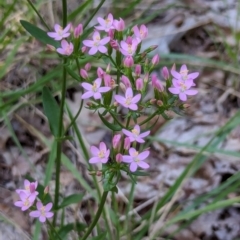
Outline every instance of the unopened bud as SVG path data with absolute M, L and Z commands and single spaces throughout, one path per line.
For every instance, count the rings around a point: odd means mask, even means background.
M 113 103 L 114 107 L 118 107 L 119 106 L 118 102 L 114 101 L 116 102 Z
M 46 47 L 47 47 L 47 51 L 49 51 L 53 52 L 54 51 L 55 53 L 56 49 L 54 46 L 47 44 Z
M 143 89 L 143 80 L 140 78 L 139 77 L 136 81 L 136 89 L 140 91 Z
M 86 71 L 89 71 L 91 68 L 91 64 L 89 63 L 87 63 L 84 68 L 85 68 Z
M 116 155 L 116 161 L 117 163 L 121 163 L 123 159 L 122 155 L 119 153 Z
M 100 176 L 98 177 L 102 176 L 102 171 L 97 170 L 99 171 L 96 172 L 96 176 Z
M 77 38 L 83 33 L 83 28 L 82 24 L 79 24 L 74 30 L 74 37 Z
M 115 135 L 114 136 L 112 142 L 113 147 L 115 150 L 118 146 L 120 142 L 121 138 L 121 134 L 117 134 Z
M 111 66 L 112 65 L 108 64 L 106 69 L 106 73 L 108 73 L 108 75 L 111 71 Z
M 136 76 L 140 76 L 141 72 L 141 65 L 137 64 L 135 68 L 135 72 Z
M 111 76 L 108 74 L 104 74 L 104 85 L 107 87 L 111 87 Z
M 163 104 L 164 103 L 160 100 L 158 100 L 157 103 L 158 106 L 162 106 Z
M 103 78 L 103 77 L 105 73 L 102 69 L 103 68 L 98 67 L 97 70 L 97 74 L 99 78 Z
M 125 24 L 122 18 L 120 18 L 119 22 L 118 20 L 114 20 L 113 23 L 114 28 L 118 31 L 119 31 L 119 32 L 124 30 L 125 26 Z
M 110 40 L 110 45 L 113 49 L 118 50 L 119 50 L 119 46 L 117 41 L 115 40 Z
M 82 53 L 86 53 L 87 51 L 87 47 L 85 46 L 84 45 L 81 49 Z
M 149 74 L 147 73 L 144 77 L 144 83 L 147 83 L 149 80 Z
M 110 29 L 108 32 L 108 37 L 109 35 L 110 39 L 113 39 L 114 37 L 114 29 Z
M 124 140 L 124 149 L 127 150 L 130 148 L 130 144 L 131 144 L 129 136 L 128 138 L 127 136 Z
M 169 72 L 167 67 L 165 65 L 162 70 L 162 76 L 163 76 L 165 80 L 169 79 Z
M 159 62 L 160 58 L 158 54 L 156 54 L 152 59 L 152 63 L 155 67 Z
M 121 77 L 121 80 L 125 86 L 127 88 L 132 87 L 130 82 L 129 78 L 124 75 Z
M 155 104 L 157 100 L 155 99 L 151 99 L 150 102 L 150 104 L 154 105 Z
M 119 84 L 119 85 L 121 89 L 124 93 L 126 92 L 126 88 L 125 83 L 124 85 L 121 81 Z
M 49 192 L 49 186 L 46 186 L 44 190 L 44 194 L 50 193 Z
M 92 107 L 93 106 L 92 102 L 88 102 L 85 104 L 89 107 Z
M 80 74 L 83 79 L 88 79 L 88 74 L 86 70 L 84 69 L 80 69 Z
M 134 65 L 134 61 L 132 57 L 131 56 L 127 56 L 124 60 L 124 62 L 123 62 L 125 67 L 128 67 L 129 68 L 133 66 Z
M 190 104 L 183 104 L 183 108 L 186 109 L 190 107 Z

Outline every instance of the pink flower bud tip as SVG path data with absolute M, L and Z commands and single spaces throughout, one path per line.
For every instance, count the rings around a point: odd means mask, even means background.
M 88 78 L 88 74 L 86 70 L 84 69 L 80 69 L 80 74 L 83 79 L 87 79 Z
M 83 33 L 83 28 L 82 24 L 79 24 L 74 30 L 74 37 L 77 38 Z
M 125 67 L 129 67 L 129 68 L 133 66 L 134 65 L 134 61 L 132 57 L 131 56 L 127 56 L 124 60 L 124 65 Z
M 156 54 L 152 59 L 152 63 L 155 67 L 159 62 L 160 58 L 158 54 Z
M 162 74 L 165 80 L 169 79 L 169 72 L 167 67 L 165 65 L 162 70 Z
M 136 81 L 136 89 L 140 91 L 143 89 L 143 80 L 140 78 L 139 77 Z
M 116 156 L 116 161 L 117 163 L 121 163 L 123 159 L 123 157 L 119 152 Z

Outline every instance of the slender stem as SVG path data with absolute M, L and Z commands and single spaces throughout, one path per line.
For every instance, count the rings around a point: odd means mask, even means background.
M 87 238 L 90 234 L 93 229 L 97 223 L 99 219 L 104 208 L 104 204 L 105 204 L 108 193 L 108 191 L 104 192 L 103 193 L 99 207 L 97 212 L 92 222 L 87 231 L 81 240 L 86 240 Z
M 92 19 L 101 7 L 105 1 L 106 0 L 102 0 L 97 7 L 90 17 L 84 25 L 83 28 L 85 29 L 88 25 Z
M 62 239 L 54 227 L 51 223 L 51 222 L 47 220 L 47 223 L 50 227 L 52 231 L 53 232 L 54 232 L 59 240 L 63 240 Z
M 57 139 L 62 139 L 63 129 L 63 120 L 64 110 L 65 100 L 66 86 L 66 82 L 67 72 L 65 66 L 64 68 L 65 63 L 66 65 L 67 59 L 64 59 L 63 62 L 63 69 L 62 67 L 63 72 L 62 87 L 61 95 L 60 112 L 58 130 L 58 134 Z M 62 140 L 57 140 L 59 141 L 57 143 L 57 147 L 56 152 L 57 150 L 56 159 L 56 172 L 55 191 L 54 206 L 56 210 L 58 207 L 59 196 L 60 180 L 60 174 L 61 160 Z M 67 0 L 62 0 L 63 20 L 63 27 L 65 27 L 67 23 Z M 57 214 L 57 210 L 55 214 L 54 213 L 53 226 L 57 225 L 56 224 Z
M 27 1 L 32 8 L 38 16 L 46 28 L 50 31 L 51 30 L 40 14 L 31 1 L 32 0 L 27 0 Z
M 140 123 L 139 124 L 140 126 L 148 122 L 154 117 L 160 113 L 157 111 L 155 111 L 155 112 L 143 121 Z

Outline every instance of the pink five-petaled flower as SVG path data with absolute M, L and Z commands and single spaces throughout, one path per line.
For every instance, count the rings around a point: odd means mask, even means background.
M 137 104 L 136 104 L 141 98 L 141 94 L 137 94 L 136 96 L 133 96 L 133 93 L 132 88 L 127 88 L 125 93 L 125 97 L 118 95 L 116 95 L 114 96 L 115 100 L 123 106 L 132 110 L 137 110 L 138 108 Z
M 36 195 L 34 194 L 30 194 L 30 195 L 22 191 L 21 190 L 19 194 L 20 200 L 20 201 L 15 202 L 14 205 L 18 207 L 21 207 L 21 210 L 24 211 L 31 207 L 33 204 L 36 198 Z
M 129 151 L 129 155 L 123 155 L 123 159 L 122 162 L 129 163 L 130 163 L 130 170 L 131 172 L 135 172 L 137 169 L 139 167 L 143 169 L 145 169 L 149 168 L 149 164 L 147 164 L 144 160 L 148 157 L 150 152 L 149 151 L 145 151 L 141 153 L 140 153 L 133 148 L 130 148 Z
M 103 163 L 107 163 L 109 158 L 110 152 L 109 148 L 108 150 L 105 143 L 104 142 L 100 142 L 99 147 L 100 148 L 94 147 L 96 146 L 91 146 L 90 150 L 92 154 L 95 157 L 92 157 L 89 161 L 90 164 Z
M 142 139 L 145 137 L 149 135 L 150 133 L 150 131 L 147 131 L 143 133 L 140 133 L 140 127 L 139 125 L 135 125 L 133 129 L 130 131 L 129 131 L 126 129 L 122 129 L 122 131 L 128 138 L 129 136 L 130 142 L 134 142 L 135 141 L 139 143 L 143 143 L 146 142 Z
M 104 19 L 100 17 L 97 18 L 98 22 L 99 22 L 100 26 L 96 26 L 95 28 L 99 30 L 102 30 L 106 32 L 109 32 L 110 29 L 114 29 L 113 22 L 113 17 L 111 13 L 109 13 L 106 19 Z
M 139 30 L 138 26 L 134 26 L 133 28 L 134 34 L 138 40 L 138 42 L 140 42 L 147 37 L 148 33 L 148 29 L 145 25 L 141 25 Z
M 173 70 L 171 70 L 171 73 L 172 75 L 175 79 L 185 81 L 190 79 L 193 80 L 199 76 L 199 72 L 196 72 L 188 74 L 189 70 L 188 70 L 186 65 L 185 64 L 181 66 L 179 74 L 177 71 Z M 192 86 L 195 86 L 195 83 L 193 83 Z
M 16 191 L 19 195 L 21 191 L 22 192 L 23 192 L 29 196 L 31 194 L 35 195 L 36 197 L 39 193 L 36 191 L 38 183 L 37 181 L 35 182 L 30 182 L 29 180 L 25 179 L 24 182 L 24 189 L 17 189 Z
M 120 50 L 123 55 L 128 56 L 133 56 L 137 48 L 138 43 L 139 43 L 136 39 L 132 39 L 131 42 L 131 43 L 126 42 L 128 41 L 121 41 L 120 46 L 121 44 L 121 46 Z
M 101 78 L 97 78 L 93 83 L 93 85 L 90 84 L 85 82 L 82 83 L 82 87 L 88 91 L 86 92 L 82 95 L 82 99 L 86 99 L 92 97 L 95 99 L 100 99 L 102 97 L 101 94 L 102 93 L 107 92 L 112 88 L 108 87 L 100 87 L 102 82 L 102 80 Z
M 107 48 L 103 45 L 105 45 L 110 41 L 110 37 L 106 37 L 102 39 L 100 37 L 100 33 L 96 31 L 93 35 L 93 40 L 84 40 L 83 43 L 85 46 L 90 47 L 89 54 L 89 55 L 93 55 L 97 53 L 97 51 L 102 52 L 100 53 L 105 53 L 107 52 Z
M 53 204 L 52 203 L 48 203 L 45 207 L 42 203 L 43 202 L 38 201 L 36 205 L 37 206 L 37 210 L 35 211 L 31 211 L 29 214 L 30 216 L 35 218 L 39 218 L 39 221 L 43 223 L 45 222 L 47 218 L 51 218 L 54 215 L 53 212 L 50 212 L 51 209 Z
M 69 31 L 71 27 L 71 24 L 69 24 L 63 29 L 59 24 L 55 24 L 54 26 L 55 32 L 49 32 L 47 33 L 49 37 L 50 37 L 58 41 L 64 39 L 62 38 L 66 38 L 71 34 L 67 31 Z
M 72 54 L 73 50 L 73 48 L 74 48 L 72 43 L 70 42 L 69 44 L 65 39 L 61 41 L 61 48 L 57 48 L 57 52 L 62 55 L 66 55 L 68 56 Z
M 168 89 L 171 93 L 179 95 L 179 99 L 183 101 L 186 101 L 187 99 L 187 95 L 195 95 L 199 92 L 197 90 L 193 89 L 190 90 L 190 89 L 193 84 L 193 80 L 191 79 L 189 79 L 183 82 L 184 81 L 173 79 L 172 84 L 173 82 L 173 87 L 171 87 Z

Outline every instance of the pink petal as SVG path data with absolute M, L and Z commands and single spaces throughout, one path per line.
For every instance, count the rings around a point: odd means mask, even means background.
M 61 41 L 61 45 L 63 49 L 65 49 L 70 45 L 68 43 L 65 39 Z
M 24 181 L 24 186 L 25 188 L 29 186 L 30 185 L 30 181 L 26 179 Z
M 54 38 L 58 36 L 58 34 L 54 32 L 48 32 L 47 35 L 52 38 Z
M 136 128 L 137 132 L 139 132 L 140 134 L 140 130 L 141 130 L 139 125 L 135 125 L 134 128 L 135 130 Z
M 184 71 L 188 70 L 186 65 L 185 64 L 181 66 L 180 70 L 181 71 L 179 72 Z
M 121 104 L 125 104 L 126 99 L 122 96 L 118 95 L 115 95 L 114 98 L 117 102 Z
M 182 78 L 181 74 L 175 71 L 176 70 L 171 70 L 171 72 L 172 76 L 176 78 L 177 79 L 181 79 Z
M 101 53 L 106 53 L 107 52 L 107 48 L 104 46 L 99 46 L 98 49 Z
M 43 205 L 39 200 L 36 205 L 38 210 L 42 210 L 40 209 L 44 206 Z
M 22 201 L 18 201 L 13 204 L 18 207 L 22 207 L 23 206 L 23 202 Z
M 98 157 L 94 157 L 90 159 L 89 162 L 91 164 L 95 164 L 100 162 L 102 160 Z
M 62 55 L 66 55 L 65 52 L 66 51 L 61 48 L 57 48 L 57 52 L 61 54 Z
M 66 38 L 70 36 L 70 33 L 64 33 L 62 36 L 62 38 Z
M 134 26 L 133 29 L 134 33 L 138 38 L 140 35 L 140 34 L 139 30 L 137 26 Z
M 186 94 L 181 92 L 179 95 L 180 100 L 185 101 L 187 100 L 187 98 Z
M 105 154 L 105 157 L 108 158 L 110 154 L 110 150 L 108 149 Z
M 131 172 L 135 172 L 137 169 L 137 164 L 134 162 L 133 161 L 130 165 L 130 170 Z
M 133 133 L 125 129 L 122 129 L 122 131 L 126 136 L 131 137 L 133 136 Z
M 105 27 L 103 26 L 96 26 L 95 29 L 99 30 L 102 31 L 100 30 L 105 30 Z
M 107 158 L 103 158 L 101 159 L 101 163 L 103 163 L 104 164 L 108 162 L 108 156 Z
M 139 143 L 144 143 L 145 142 L 142 138 L 138 136 L 135 140 Z
M 102 81 L 102 79 L 101 78 L 98 78 L 93 82 L 96 83 L 98 89 L 101 85 Z
M 133 157 L 135 156 L 136 150 L 135 148 L 130 148 L 129 151 L 130 156 Z
M 31 211 L 29 214 L 30 216 L 36 218 L 40 217 L 41 214 L 40 211 Z
M 58 24 L 55 24 L 54 27 L 55 32 L 57 32 L 63 28 Z
M 143 169 L 146 169 L 150 167 L 149 164 L 145 163 L 147 162 L 141 161 L 139 163 L 138 161 L 138 166 Z
M 95 100 L 96 99 L 97 101 L 97 99 L 101 99 L 102 96 L 101 93 L 97 92 L 95 92 L 93 96 Z
M 106 37 L 102 39 L 101 39 L 99 43 L 101 44 L 99 45 L 104 45 L 108 43 L 110 41 L 110 37 Z
M 97 20 L 98 21 L 100 25 L 105 26 L 106 24 L 106 23 L 105 19 L 104 19 L 100 17 L 98 17 Z
M 108 17 L 107 17 L 111 24 L 112 21 L 113 23 L 113 16 L 110 12 L 108 15 Z
M 97 90 L 100 92 L 107 92 L 112 89 L 109 87 L 101 87 Z
M 194 89 L 190 90 L 186 90 L 185 93 L 185 94 L 190 95 L 195 95 L 199 92 L 196 90 L 192 90 Z
M 172 88 L 168 88 L 169 92 L 171 92 L 173 94 L 179 94 L 180 93 L 180 89 L 178 88 L 174 88 L 170 87 Z
M 53 217 L 54 213 L 52 212 L 48 212 L 46 213 L 45 214 L 46 218 L 50 218 Z
M 85 92 L 82 96 L 81 98 L 83 99 L 87 99 L 93 96 L 95 94 L 93 92 L 89 91 L 87 92 Z
M 122 158 L 123 156 L 123 160 L 122 161 L 127 163 L 131 163 L 133 160 L 131 156 L 127 155 L 123 155 Z
M 85 40 L 84 39 L 83 44 L 88 47 L 93 47 L 94 46 L 94 42 L 91 40 Z
M 141 94 L 137 94 L 137 95 L 133 97 L 131 102 L 134 103 L 140 102 L 139 101 L 141 98 Z
M 140 134 L 139 137 L 142 138 L 143 138 L 149 135 L 150 133 L 150 131 L 146 131 L 146 132 Z
M 104 151 L 105 153 L 107 150 L 107 148 L 105 143 L 104 142 L 100 142 L 99 149 Z
M 94 47 L 91 48 L 88 53 L 90 54 L 88 55 L 93 55 L 97 53 L 98 49 L 98 48 L 94 46 Z
M 141 153 L 138 155 L 138 157 L 141 161 L 145 159 L 149 156 L 150 152 L 149 151 L 145 151 Z
M 39 218 L 39 221 L 43 223 L 46 221 L 46 217 L 41 215 Z
M 180 83 L 183 82 L 179 80 L 174 78 L 172 81 L 173 86 L 177 88 L 180 88 Z
M 92 91 L 92 87 L 93 87 L 91 84 L 84 82 L 83 81 L 82 86 L 83 88 L 89 91 Z
M 45 211 L 48 212 L 49 212 L 53 205 L 53 203 L 49 202 L 51 203 L 48 203 L 45 207 Z
M 91 146 L 90 150 L 93 155 L 94 156 L 98 156 L 99 150 L 97 147 L 93 146 Z
M 132 103 L 132 104 L 129 105 L 128 108 L 134 111 L 135 111 L 139 108 L 138 107 L 137 105 Z
M 197 78 L 199 76 L 199 72 L 195 72 L 190 74 L 189 73 L 188 78 L 193 79 Z
M 97 42 L 99 38 L 100 40 L 100 33 L 97 31 L 96 30 L 93 34 L 93 40 L 96 41 L 97 39 Z
M 67 33 L 70 29 L 71 28 L 71 24 L 70 23 L 63 29 L 63 33 Z
M 126 99 L 128 97 L 133 97 L 133 93 L 132 88 L 128 87 L 130 88 L 127 88 L 125 95 Z

